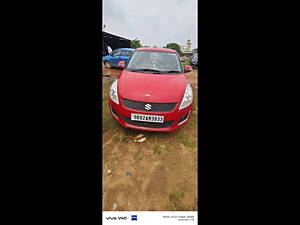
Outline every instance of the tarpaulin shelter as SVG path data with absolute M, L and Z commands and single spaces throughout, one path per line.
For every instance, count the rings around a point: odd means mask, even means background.
M 108 49 L 108 47 L 109 45 L 112 50 L 120 48 L 131 48 L 131 40 L 118 36 L 102 31 L 102 40 L 103 50 L 102 54 L 104 55 L 108 55 L 109 54 Z

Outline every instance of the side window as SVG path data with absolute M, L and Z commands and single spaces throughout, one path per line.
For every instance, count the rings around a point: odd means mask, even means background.
M 129 56 L 129 58 L 132 54 L 132 52 L 130 51 L 125 51 L 125 56 Z
M 113 53 L 112 56 L 120 56 L 120 51 L 117 51 Z
M 121 56 L 125 56 L 125 51 L 123 50 L 121 50 L 120 53 Z

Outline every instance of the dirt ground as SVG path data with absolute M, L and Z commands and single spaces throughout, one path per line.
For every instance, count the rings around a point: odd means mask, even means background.
M 189 123 L 185 126 L 171 133 L 165 133 L 143 132 L 123 128 L 115 122 L 110 114 L 107 102 L 109 89 L 112 82 L 121 71 L 116 69 L 103 69 L 103 159 L 103 209 L 106 211 L 165 211 L 180 210 L 184 211 L 197 210 L 197 106 L 197 71 L 194 70 L 186 75 L 193 88 L 194 94 L 194 102 L 193 111 Z M 142 133 L 147 138 L 145 142 L 139 143 L 134 141 L 134 137 Z

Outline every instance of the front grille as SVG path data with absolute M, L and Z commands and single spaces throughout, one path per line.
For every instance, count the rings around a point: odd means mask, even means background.
M 177 103 L 154 103 L 142 102 L 125 99 L 123 98 L 122 100 L 123 104 L 125 107 L 130 109 L 148 112 L 169 112 L 173 110 Z M 145 107 L 146 104 L 150 104 L 151 105 L 151 109 L 150 110 L 146 110 Z
M 174 121 L 167 121 L 163 123 L 156 123 L 146 122 L 138 121 L 134 121 L 129 118 L 124 116 L 123 119 L 124 117 L 125 122 L 131 125 L 142 127 L 153 128 L 166 128 L 171 126 Z

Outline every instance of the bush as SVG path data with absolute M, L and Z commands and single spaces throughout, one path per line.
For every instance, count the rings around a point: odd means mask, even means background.
M 182 62 L 183 66 L 187 65 L 191 65 L 191 60 L 188 58 L 187 57 L 183 63 Z
M 139 41 L 136 37 L 136 39 L 131 41 L 131 47 L 135 49 L 138 48 L 142 47 L 141 42 L 140 44 L 140 39 Z
M 181 50 L 180 45 L 176 43 L 169 43 L 163 48 L 167 48 L 172 49 L 177 51 L 180 56 L 184 55 L 183 54 Z

